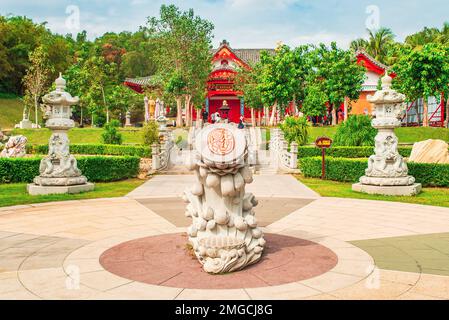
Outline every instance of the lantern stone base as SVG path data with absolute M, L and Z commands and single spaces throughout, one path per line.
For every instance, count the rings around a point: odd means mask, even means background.
M 422 185 L 417 183 L 407 186 L 382 186 L 366 185 L 359 183 L 352 185 L 352 190 L 356 192 L 365 193 L 373 195 L 399 196 L 414 196 L 420 193 L 422 189 Z
M 75 194 L 83 192 L 86 192 L 94 190 L 94 183 L 87 183 L 82 185 L 62 186 L 41 186 L 34 184 L 27 184 L 27 190 L 30 195 L 39 195 L 62 194 Z

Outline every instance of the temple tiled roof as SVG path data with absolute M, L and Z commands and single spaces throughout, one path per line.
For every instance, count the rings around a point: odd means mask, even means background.
M 249 64 L 254 64 L 260 61 L 260 56 L 262 51 L 266 51 L 271 54 L 272 54 L 276 53 L 274 49 L 233 49 L 233 51 L 240 59 Z
M 220 45 L 219 48 L 211 50 L 211 54 L 214 55 L 218 52 L 224 47 L 226 47 L 230 49 L 236 56 L 244 62 L 250 65 L 255 64 L 260 61 L 260 56 L 262 51 L 266 51 L 271 54 L 275 55 L 275 50 L 266 48 L 267 49 L 235 49 L 230 47 L 229 43 L 225 40 L 223 40 Z
M 360 55 L 361 54 L 365 56 L 370 62 L 379 67 L 385 70 L 388 70 L 389 68 L 388 66 L 380 62 L 373 57 L 369 54 L 367 53 L 365 49 L 361 48 L 359 48 L 355 53 L 355 55 L 356 57 Z
M 150 86 L 156 87 L 161 84 L 157 76 L 150 76 L 149 77 L 131 78 L 126 78 L 125 80 L 125 84 L 130 84 L 143 87 L 152 87 Z

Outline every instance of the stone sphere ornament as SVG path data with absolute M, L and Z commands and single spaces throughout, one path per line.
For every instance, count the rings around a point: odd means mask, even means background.
M 195 138 L 195 149 L 190 159 L 187 160 L 189 169 L 195 171 L 196 181 L 192 187 L 185 191 L 184 198 L 188 202 L 186 215 L 192 218 L 192 224 L 188 229 L 189 240 L 194 250 L 196 256 L 206 272 L 213 274 L 220 274 L 238 271 L 259 261 L 262 255 L 265 244 L 262 230 L 258 228 L 254 210 L 258 203 L 253 194 L 245 192 L 245 185 L 253 181 L 252 173 L 248 163 L 248 142 L 243 131 L 231 124 L 224 124 L 220 123 L 208 126 L 199 131 Z

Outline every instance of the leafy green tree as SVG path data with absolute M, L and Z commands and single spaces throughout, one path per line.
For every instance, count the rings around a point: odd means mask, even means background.
M 276 113 L 279 107 L 282 109 L 290 103 L 293 99 L 294 93 L 297 86 L 297 80 L 295 77 L 295 70 L 294 66 L 295 56 L 292 50 L 287 45 L 281 45 L 276 50 L 276 54 L 272 55 L 264 50 L 261 54 L 260 82 L 257 89 L 260 91 L 262 98 L 262 102 L 266 105 L 273 106 L 269 124 L 274 125 Z
M 354 56 L 350 51 L 339 49 L 334 41 L 329 48 L 321 43 L 312 53 L 312 57 L 314 68 L 309 77 L 311 81 L 320 87 L 322 92 L 326 95 L 330 107 L 332 112 L 332 124 L 337 125 L 337 118 L 336 109 L 344 102 L 346 97 L 353 101 L 359 98 L 365 76 L 365 68 L 357 64 Z
M 199 87 L 204 88 L 211 67 L 210 62 L 210 54 L 213 26 L 210 22 L 195 15 L 193 9 L 183 12 L 173 5 L 162 5 L 160 11 L 160 17 L 152 17 L 148 19 L 148 24 L 147 29 L 150 36 L 149 40 L 155 44 L 155 58 L 159 67 L 158 72 L 163 77 L 167 92 L 172 94 L 176 100 L 177 106 L 177 126 L 182 126 L 182 99 L 185 98 L 186 114 L 187 125 L 190 121 L 189 117 L 190 113 L 191 100 L 194 92 L 200 92 Z
M 261 66 L 260 64 L 256 64 L 249 69 L 245 68 L 241 68 L 238 72 L 234 80 L 234 89 L 238 91 L 243 92 L 243 96 L 246 106 L 250 107 L 251 113 L 251 118 L 252 126 L 255 127 L 256 126 L 255 115 L 255 111 L 263 109 L 262 93 L 261 93 L 259 85 L 260 79 L 259 80 Z
M 142 105 L 142 100 L 141 96 L 123 85 L 119 84 L 120 85 L 111 86 L 109 90 L 107 99 L 109 102 L 110 107 L 113 113 L 116 118 L 120 117 L 122 120 L 126 112 L 137 108 L 137 107 Z
M 38 119 L 38 115 L 39 101 L 44 92 L 48 88 L 49 80 L 49 75 L 52 70 L 50 68 L 48 64 L 48 56 L 44 50 L 42 46 L 40 46 L 34 51 L 30 54 L 30 65 L 24 78 L 23 79 L 25 90 L 25 101 L 32 101 L 34 106 L 35 116 L 36 127 L 39 123 Z
M 438 100 L 443 92 L 447 96 L 449 80 L 449 48 L 440 44 L 430 43 L 425 45 L 420 49 L 413 50 L 405 48 L 400 59 L 393 69 L 397 75 L 394 81 L 394 85 L 398 90 L 406 95 L 409 101 L 415 101 L 422 97 L 424 102 L 423 119 L 423 126 L 429 126 L 428 103 L 428 97 L 435 96 Z
M 353 115 L 348 118 L 348 120 L 340 124 L 337 129 L 336 133 L 334 137 L 334 145 L 339 146 L 374 146 L 374 140 L 377 133 L 376 129 L 372 127 L 371 122 L 371 117 L 364 115 Z
M 174 73 L 168 81 L 166 85 L 166 90 L 169 94 L 173 95 L 176 101 L 177 109 L 177 114 L 176 127 L 183 127 L 182 110 L 182 99 L 186 92 L 186 82 L 180 73 Z
M 326 113 L 326 109 L 327 97 L 325 93 L 321 89 L 320 85 L 314 84 L 310 84 L 306 89 L 306 95 L 301 108 L 302 113 L 307 117 L 313 117 L 324 116 Z

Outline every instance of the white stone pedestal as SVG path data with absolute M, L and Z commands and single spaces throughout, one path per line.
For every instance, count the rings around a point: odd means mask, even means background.
M 365 185 L 361 183 L 357 183 L 352 186 L 352 190 L 358 192 L 374 195 L 400 196 L 414 196 L 418 194 L 422 191 L 422 185 L 416 183 L 412 185 L 408 186 L 383 186 Z
M 83 185 L 63 186 L 41 186 L 34 184 L 27 184 L 27 190 L 30 195 L 39 195 L 62 194 L 75 194 L 94 190 L 94 184 L 89 182 Z
M 32 129 L 33 125 L 34 124 L 30 121 L 31 120 L 25 119 L 21 121 L 20 121 L 19 125 L 18 125 L 20 129 Z

